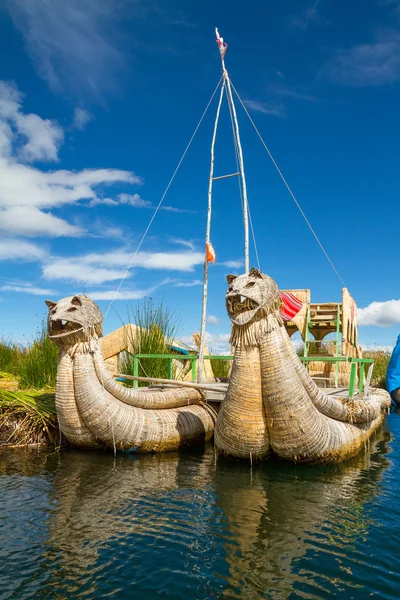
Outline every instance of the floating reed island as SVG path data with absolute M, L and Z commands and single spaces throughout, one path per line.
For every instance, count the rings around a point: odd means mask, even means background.
M 248 275 L 228 276 L 227 309 L 232 322 L 232 342 L 235 352 L 228 390 L 217 417 L 215 412 L 206 402 L 200 386 L 180 387 L 125 388 L 114 379 L 105 365 L 100 346 L 102 315 L 97 305 L 85 295 L 72 296 L 56 302 L 46 302 L 49 308 L 48 327 L 49 336 L 59 347 L 56 393 L 56 407 L 61 430 L 69 442 L 77 446 L 91 448 L 105 445 L 116 450 L 134 450 L 138 452 L 160 452 L 211 439 L 215 427 L 215 446 L 219 452 L 237 458 L 250 459 L 265 459 L 273 453 L 281 458 L 296 462 L 320 463 L 337 462 L 357 454 L 381 423 L 390 404 L 390 395 L 383 390 L 370 390 L 366 397 L 334 398 L 324 393 L 313 381 L 294 350 L 284 326 L 281 314 L 281 296 L 275 281 L 253 268 Z

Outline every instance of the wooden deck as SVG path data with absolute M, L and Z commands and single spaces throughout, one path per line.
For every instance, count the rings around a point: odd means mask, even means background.
M 217 391 L 209 391 L 205 392 L 207 402 L 218 407 L 224 399 L 226 392 L 228 388 L 228 383 L 218 383 L 212 384 L 206 384 L 212 387 L 215 386 L 219 388 L 224 387 L 226 391 L 225 392 Z M 344 387 L 340 387 L 336 388 L 321 388 L 328 396 L 335 397 L 348 397 L 349 389 Z
M 222 402 L 228 387 L 228 383 L 216 383 L 215 386 L 219 388 L 223 387 L 225 388 L 225 392 L 217 391 L 206 391 L 206 397 L 207 401 L 212 402 Z M 337 397 L 348 397 L 349 388 L 340 387 L 336 388 L 321 388 L 328 396 Z M 215 384 L 206 384 L 212 387 Z

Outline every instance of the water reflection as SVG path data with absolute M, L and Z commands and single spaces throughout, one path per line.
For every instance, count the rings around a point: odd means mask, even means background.
M 381 543 L 382 533 L 376 527 L 376 506 L 390 493 L 386 488 L 390 434 L 385 430 L 374 440 L 371 452 L 360 455 L 348 463 L 322 467 L 296 466 L 272 462 L 254 466 L 221 459 L 216 463 L 213 449 L 155 456 L 119 456 L 115 459 L 109 454 L 69 451 L 56 455 L 9 452 L 0 454 L 1 515 L 0 546 L 8 551 L 0 551 L 0 560 L 7 569 L 0 571 L 0 600 L 13 597 L 62 598 L 139 597 L 264 599 L 321 598 L 331 595 L 360 598 L 370 595 L 373 584 L 371 566 L 382 576 L 379 598 L 390 597 L 390 575 L 387 571 L 385 553 L 377 559 L 366 554 L 366 546 L 371 543 L 371 535 Z M 32 531 L 18 544 L 11 534 L 23 511 L 24 531 Z M 25 564 L 18 577 L 17 565 Z M 17 494 L 24 498 L 23 509 Z M 33 518 L 37 525 L 30 529 Z
M 363 453 L 349 462 L 327 467 L 304 468 L 277 462 L 270 464 L 267 471 L 261 465 L 251 471 L 238 465 L 226 462 L 219 464 L 215 479 L 217 502 L 226 516 L 235 543 L 226 546 L 230 574 L 229 587 L 225 592 L 226 597 L 284 599 L 295 593 L 305 597 L 319 597 L 357 586 L 350 566 L 340 566 L 352 551 L 351 545 L 367 535 L 371 519 L 370 511 L 366 504 L 380 494 L 380 481 L 389 462 L 384 456 L 390 436 L 387 432 L 382 432 L 373 442 L 372 453 Z M 330 576 L 330 571 L 336 571 L 335 576 Z M 317 553 L 324 556 L 315 558 Z M 335 569 L 329 567 L 334 563 Z

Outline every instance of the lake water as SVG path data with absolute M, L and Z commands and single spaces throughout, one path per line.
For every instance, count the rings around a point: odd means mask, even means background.
M 56 454 L 47 451 L 8 449 L 0 452 L 0 599 L 44 598 L 193 599 L 237 598 L 242 600 L 265 599 L 281 600 L 300 598 L 396 599 L 400 597 L 399 559 L 400 541 L 399 508 L 400 484 L 400 412 L 388 416 L 385 427 L 376 437 L 368 452 L 345 464 L 321 467 L 306 467 L 271 461 L 253 466 L 219 459 L 216 465 L 213 447 L 157 456 L 117 455 L 69 450 Z

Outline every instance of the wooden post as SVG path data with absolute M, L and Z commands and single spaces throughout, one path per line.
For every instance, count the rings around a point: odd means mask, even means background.
M 355 362 L 351 362 L 350 380 L 349 385 L 349 398 L 352 398 L 354 394 L 357 369 L 357 363 Z
M 195 357 L 191 359 L 191 368 L 192 378 L 192 382 L 195 382 L 196 380 L 196 363 L 197 357 Z
M 210 173 L 208 191 L 208 202 L 207 219 L 205 240 L 206 244 L 210 242 L 211 219 L 212 213 L 212 194 L 215 154 L 215 144 L 221 107 L 222 103 L 225 86 L 225 80 L 222 84 L 217 110 L 214 126 L 211 148 Z M 200 336 L 199 358 L 198 369 L 198 375 L 197 379 L 200 384 L 203 379 L 203 373 L 204 353 L 206 326 L 207 297 L 208 293 L 208 267 L 207 250 L 205 250 L 204 272 L 203 279 L 203 291 L 202 314 Z
M 134 376 L 138 378 L 139 372 L 138 356 L 134 355 L 133 360 L 134 361 L 133 364 Z M 133 386 L 136 387 L 138 387 L 138 382 L 135 378 Z
M 167 364 L 167 369 L 168 379 L 173 379 L 172 366 L 172 358 L 169 358 Z
M 359 393 L 362 394 L 364 385 L 365 367 L 365 363 L 363 362 L 360 363 L 359 380 Z

